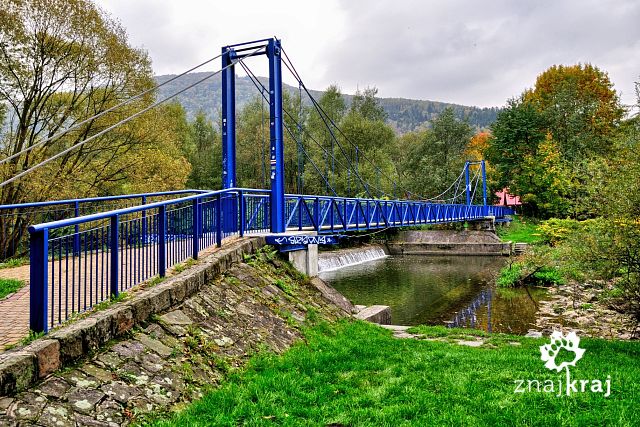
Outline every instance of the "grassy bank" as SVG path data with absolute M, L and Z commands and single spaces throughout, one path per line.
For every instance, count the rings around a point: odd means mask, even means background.
M 265 354 L 254 357 L 245 371 L 232 375 L 227 383 L 172 419 L 157 423 L 161 425 L 349 425 L 357 426 L 382 425 L 600 425 L 632 426 L 640 419 L 640 343 L 583 339 L 580 346 L 587 351 L 570 374 L 576 379 L 612 379 L 612 394 L 606 398 L 600 393 L 576 393 L 569 397 L 540 392 L 514 393 L 516 379 L 560 380 L 565 374 L 547 370 L 540 358 L 539 346 L 549 340 L 496 335 L 486 338 L 482 347 L 474 348 L 452 343 L 464 332 L 442 328 L 419 328 L 419 332 L 436 337 L 441 341 L 394 339 L 388 331 L 370 324 L 344 321 L 334 325 L 321 324 L 305 331 L 308 342 L 296 345 L 281 356 Z
M 21 280 L 0 278 L 0 299 L 4 298 L 10 294 L 15 293 L 25 285 L 25 282 Z
M 537 231 L 537 224 L 529 218 L 523 218 L 519 216 L 514 216 L 510 224 L 498 228 L 497 233 L 501 240 L 505 242 L 525 243 L 534 244 L 541 241 L 540 235 Z

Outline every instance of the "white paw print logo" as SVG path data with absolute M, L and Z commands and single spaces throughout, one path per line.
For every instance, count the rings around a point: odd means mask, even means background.
M 542 361 L 545 361 L 545 367 L 551 370 L 555 370 L 559 372 L 565 367 L 568 371 L 568 366 L 575 366 L 577 361 L 581 359 L 585 351 L 586 350 L 579 347 L 580 338 L 573 331 L 564 336 L 561 331 L 554 331 L 551 336 L 551 343 L 540 346 L 541 356 Z M 563 348 L 568 351 L 574 353 L 574 357 L 572 361 L 568 362 L 563 362 L 558 365 L 555 363 L 555 359 L 559 352 Z

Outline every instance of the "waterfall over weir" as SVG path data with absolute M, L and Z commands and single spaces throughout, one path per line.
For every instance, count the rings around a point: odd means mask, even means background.
M 348 266 L 359 264 L 387 257 L 387 255 L 382 247 L 377 246 L 373 247 L 369 247 L 356 249 L 352 249 L 344 251 L 338 251 L 331 253 L 323 253 L 319 256 L 318 265 L 318 272 L 323 272 L 335 270 Z

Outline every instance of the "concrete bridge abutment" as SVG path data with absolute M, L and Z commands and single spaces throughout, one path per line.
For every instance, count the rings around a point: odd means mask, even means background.
M 494 234 L 496 230 L 495 225 L 495 217 L 487 217 L 481 220 L 469 221 L 468 224 L 470 230 L 477 231 L 483 231 L 494 232 Z
M 287 252 L 289 262 L 300 272 L 310 277 L 314 277 L 318 275 L 318 244 L 310 244 L 305 247 L 307 248 Z

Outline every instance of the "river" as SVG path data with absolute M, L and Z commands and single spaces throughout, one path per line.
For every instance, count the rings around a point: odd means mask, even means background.
M 490 331 L 523 334 L 534 327 L 535 315 L 539 301 L 545 297 L 546 290 L 536 288 L 500 289 L 495 286 L 494 277 L 508 259 L 501 257 L 467 256 L 439 256 L 435 257 L 411 256 L 391 256 L 376 260 L 321 273 L 321 277 L 356 304 L 365 305 L 389 305 L 392 310 L 392 323 L 399 325 L 416 325 L 420 324 L 468 327 Z

